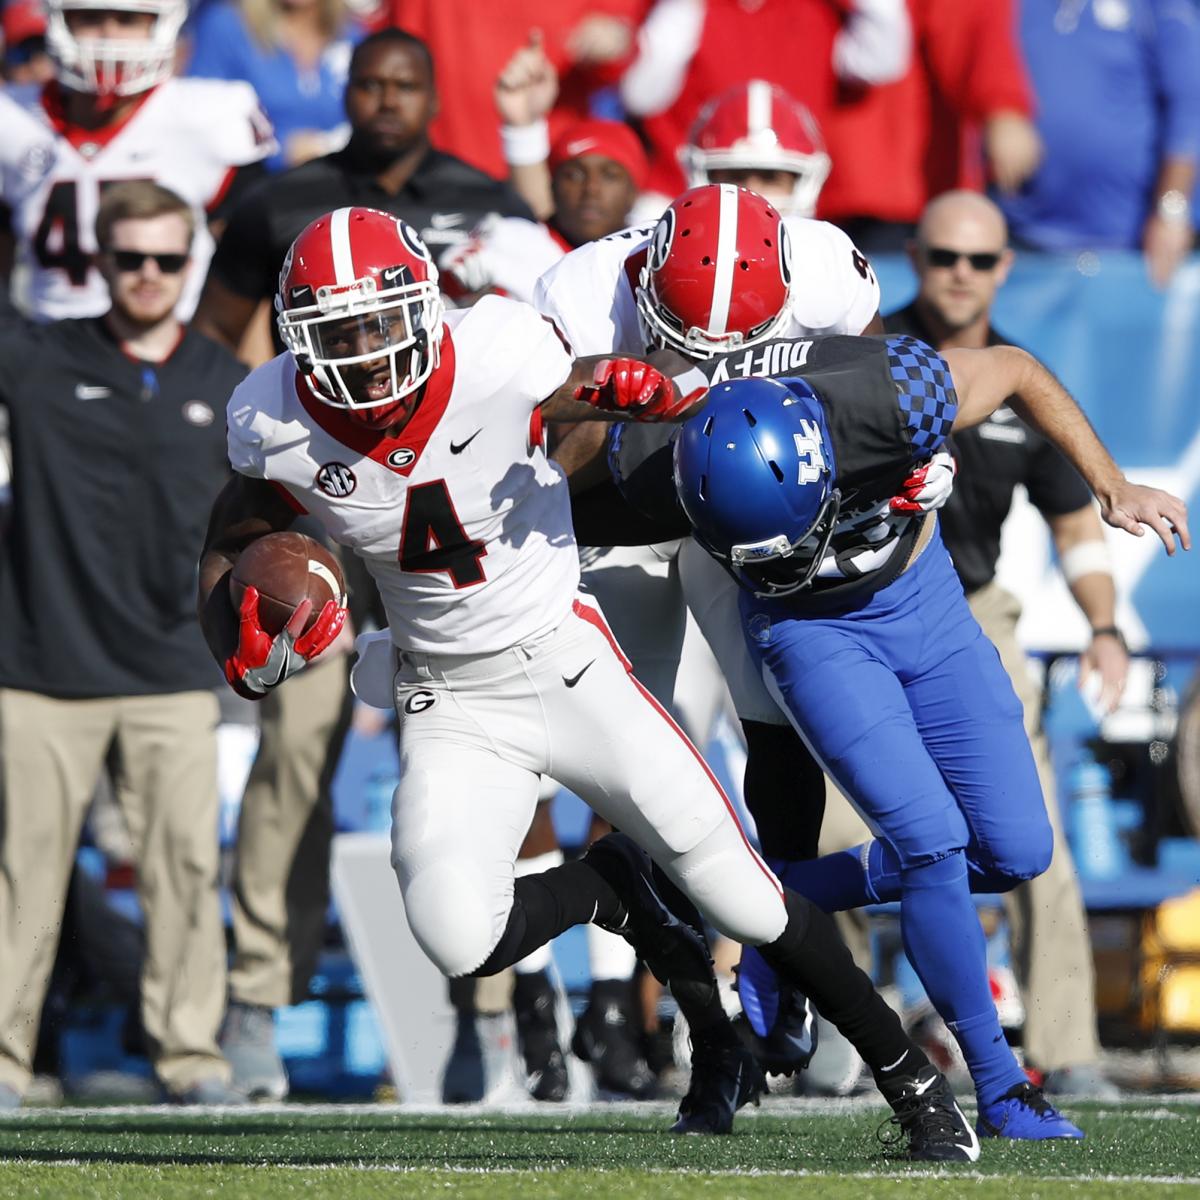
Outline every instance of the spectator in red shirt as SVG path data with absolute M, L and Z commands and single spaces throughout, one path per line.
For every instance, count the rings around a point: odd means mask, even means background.
M 493 83 L 512 56 L 535 32 L 561 79 L 562 89 L 558 106 L 567 122 L 588 115 L 588 93 L 602 82 L 614 82 L 632 47 L 633 29 L 646 7 L 646 0 L 541 0 L 506 0 L 501 4 L 484 4 L 477 0 L 391 0 L 386 21 L 420 37 L 429 45 L 434 60 L 442 106 L 430 129 L 435 146 L 501 178 L 507 171 L 492 96 Z
M 902 80 L 879 88 L 844 88 L 823 126 L 834 167 L 822 195 L 817 215 L 842 225 L 864 252 L 902 249 L 929 198 L 951 188 L 982 188 L 985 172 L 1004 191 L 1015 191 L 1037 166 L 1042 148 L 1031 121 L 1032 96 L 1015 36 L 1011 0 L 908 0 L 914 39 L 912 63 Z
M 621 81 L 621 97 L 630 115 L 641 117 L 651 156 L 649 190 L 675 196 L 687 186 L 677 156 L 702 106 L 717 95 L 753 77 L 781 87 L 810 110 L 818 126 L 823 128 L 840 80 L 862 85 L 884 83 L 901 77 L 909 61 L 910 31 L 903 0 L 658 0 L 638 33 L 638 56 Z

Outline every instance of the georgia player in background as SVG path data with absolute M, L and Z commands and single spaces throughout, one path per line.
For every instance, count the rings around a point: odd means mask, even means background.
M 93 262 L 97 250 L 93 226 L 102 190 L 118 181 L 148 178 L 176 192 L 195 207 L 196 223 L 192 273 L 178 310 L 185 319 L 194 310 L 215 243 L 209 227 L 257 175 L 256 166 L 276 148 L 273 134 L 249 83 L 172 78 L 179 32 L 187 12 L 186 0 L 48 0 L 47 44 L 56 66 L 56 79 L 45 85 L 23 85 L 0 92 L 0 195 L 10 226 L 0 245 L 0 269 L 7 275 L 16 266 L 14 297 L 29 314 L 45 320 L 94 316 L 106 310 L 109 297 Z
M 497 296 L 443 316 L 435 267 L 414 231 L 392 216 L 367 209 L 341 209 L 310 224 L 291 248 L 280 280 L 279 331 L 290 351 L 254 371 L 232 395 L 227 410 L 229 453 L 236 474 L 216 501 L 200 569 L 199 609 L 206 637 L 230 684 L 246 696 L 261 696 L 295 672 L 335 637 L 345 615 L 330 602 L 309 632 L 296 637 L 308 614 L 307 601 L 274 640 L 258 624 L 255 588 L 234 611 L 226 579 L 241 549 L 306 508 L 336 540 L 362 556 L 380 591 L 391 629 L 365 646 L 354 676 L 360 697 L 394 705 L 400 720 L 401 775 L 393 803 L 392 855 L 410 927 L 426 953 L 447 976 L 495 974 L 573 924 L 597 920 L 631 936 L 655 973 L 671 984 L 693 1034 L 693 1076 L 675 1131 L 726 1133 L 737 1107 L 758 1093 L 760 1077 L 725 1016 L 703 943 L 665 908 L 637 839 L 671 881 L 725 934 L 761 946 L 764 957 L 798 986 L 807 987 L 871 1063 L 916 1156 L 974 1160 L 979 1147 L 949 1090 L 851 959 L 829 919 L 779 883 L 752 850 L 700 755 L 634 677 L 594 602 L 581 592 L 567 484 L 542 449 L 541 419 L 675 419 L 695 403 L 650 366 L 627 359 L 573 363 L 552 329 L 529 307 Z M 513 860 L 532 817 L 542 773 L 560 779 L 624 832 L 596 843 L 583 859 L 515 879 Z
M 819 125 L 809 109 L 778 86 L 758 79 L 736 85 L 709 101 L 700 112 L 679 155 L 690 188 L 713 183 L 734 183 L 759 193 L 784 217 L 812 218 L 831 165 Z M 639 203 L 638 214 L 652 218 L 661 213 L 671 198 L 656 192 L 646 193 Z

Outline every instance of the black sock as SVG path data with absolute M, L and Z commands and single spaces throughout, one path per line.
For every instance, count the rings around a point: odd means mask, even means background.
M 614 890 L 593 867 L 582 859 L 533 875 L 516 878 L 512 905 L 506 927 L 496 947 L 482 965 L 470 974 L 474 976 L 492 975 L 517 962 L 569 928 L 595 920 L 600 923 L 615 922 L 624 910 Z
M 825 805 L 825 780 L 821 769 L 800 737 L 790 725 L 779 725 L 743 720 L 742 725 L 748 747 L 743 787 L 746 806 L 754 819 L 763 855 L 769 859 L 802 860 L 817 857 L 819 836 Z
M 715 974 L 710 961 L 706 972 L 696 974 L 693 978 L 671 977 L 670 990 L 687 1022 L 693 1038 L 700 1038 L 715 1046 L 733 1044 L 740 1040 L 724 1009 Z M 653 869 L 654 882 L 661 898 L 671 912 L 694 929 L 707 949 L 709 945 L 703 918 L 693 902 L 656 864 Z
M 855 964 L 831 917 L 795 892 L 784 891 L 789 920 L 784 933 L 774 941 L 757 948 L 781 978 L 809 996 L 821 1014 L 851 1042 L 878 1080 L 893 1074 L 912 1074 L 929 1061 L 903 1030 L 898 1016 L 879 996 L 867 975 Z

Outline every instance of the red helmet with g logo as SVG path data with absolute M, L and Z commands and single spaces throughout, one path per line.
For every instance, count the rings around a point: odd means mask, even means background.
M 443 324 L 443 306 L 437 284 L 438 272 L 426 247 L 414 230 L 395 216 L 369 208 L 342 208 L 312 221 L 292 244 L 282 267 L 276 304 L 279 335 L 310 380 L 314 394 L 327 405 L 348 410 L 361 424 L 384 429 L 405 407 L 400 401 L 423 386 L 439 366 Z
M 668 207 L 656 226 L 636 292 L 637 307 L 647 345 L 666 345 L 692 358 L 704 358 L 762 342 L 772 337 L 787 317 L 791 278 L 790 248 L 786 228 L 778 212 L 760 195 L 731 184 L 715 184 L 686 191 Z

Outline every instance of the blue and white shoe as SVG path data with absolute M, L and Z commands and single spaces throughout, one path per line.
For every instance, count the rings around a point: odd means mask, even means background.
M 1002 1137 L 1018 1140 L 1084 1139 L 1084 1133 L 1060 1113 L 1048 1102 L 1040 1089 L 1028 1082 L 1016 1086 L 992 1103 L 980 1106 L 976 1128 L 981 1137 Z
M 781 985 L 778 977 L 755 947 L 745 945 L 737 969 L 737 989 L 741 1005 L 752 1030 L 761 1038 L 769 1037 L 779 1018 Z

